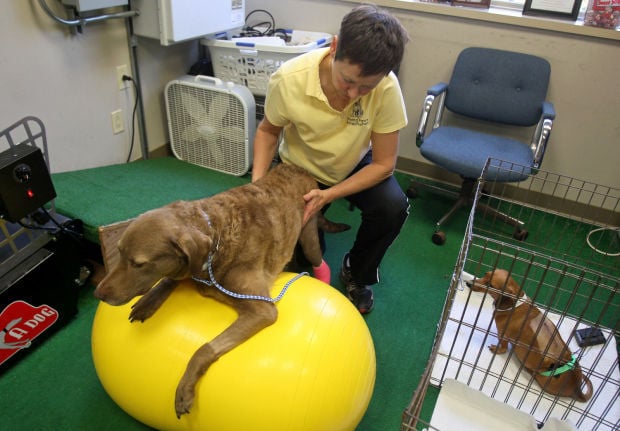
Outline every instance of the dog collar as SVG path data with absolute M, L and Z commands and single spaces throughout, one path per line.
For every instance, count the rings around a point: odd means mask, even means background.
M 240 294 L 226 289 L 216 281 L 212 267 L 214 252 L 211 252 L 208 256 L 207 260 L 203 265 L 203 271 L 208 271 L 209 278 L 206 279 L 194 276 L 190 277 L 195 281 L 209 286 L 213 286 L 226 295 L 239 299 L 259 300 L 274 303 L 279 301 L 287 291 L 291 284 L 301 277 L 309 274 L 305 272 L 300 273 L 295 276 L 284 285 L 279 295 L 274 298 L 257 295 Z M 209 215 L 204 210 L 200 209 L 200 210 L 210 229 L 214 229 L 213 228 Z M 219 249 L 219 235 L 217 240 L 215 250 Z
M 203 217 L 206 221 L 210 229 L 211 227 L 212 229 L 212 224 L 209 215 L 201 208 L 199 208 L 199 210 L 202 214 Z
M 562 374 L 575 368 L 577 360 L 576 356 L 575 355 L 571 355 L 571 359 L 569 362 L 558 368 L 552 369 L 548 371 L 538 373 L 541 375 L 547 377 L 551 377 Z
M 296 275 L 285 284 L 277 297 L 273 298 L 265 296 L 242 294 L 228 290 L 218 283 L 215 278 L 212 267 L 212 253 L 208 259 L 206 266 L 208 271 L 209 279 L 200 278 L 195 276 L 191 277 L 194 281 L 210 286 L 216 287 L 219 291 L 231 297 L 239 299 L 258 300 L 273 303 L 278 302 L 284 295 L 292 283 L 303 276 L 307 276 L 308 272 L 302 272 Z
M 215 231 L 211 222 L 211 220 L 207 212 L 200 208 L 200 211 L 209 228 L 210 229 L 214 231 Z M 219 248 L 219 242 L 220 238 L 218 233 L 217 240 L 215 246 L 215 250 L 216 252 Z M 203 270 L 206 270 L 207 263 L 206 261 L 203 265 Z M 211 255 L 213 254 L 212 252 Z
M 507 308 L 499 309 L 501 308 L 495 308 L 496 313 L 497 312 L 503 312 L 510 311 L 529 301 L 529 299 L 525 293 L 526 292 L 523 292 L 523 296 L 516 299 L 516 300 L 513 305 Z

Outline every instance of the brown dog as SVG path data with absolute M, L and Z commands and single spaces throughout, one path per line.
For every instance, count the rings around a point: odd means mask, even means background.
M 192 277 L 209 279 L 235 294 L 258 296 L 265 299 L 242 299 L 225 294 L 212 286 L 196 281 L 196 287 L 202 295 L 215 298 L 234 307 L 238 314 L 237 320 L 210 342 L 199 348 L 191 358 L 176 390 L 175 409 L 178 417 L 188 412 L 194 400 L 196 383 L 214 361 L 264 328 L 274 323 L 277 317 L 276 305 L 266 299 L 275 280 L 291 258 L 298 240 L 309 262 L 316 268 L 324 264 L 317 234 L 318 227 L 330 232 L 346 230 L 347 225 L 331 223 L 321 217 L 313 217 L 303 226 L 304 195 L 318 184 L 306 171 L 290 165 L 280 164 L 259 181 L 232 189 L 204 199 L 193 201 L 181 201 L 144 213 L 127 225 L 118 242 L 118 254 L 94 292 L 96 297 L 112 305 L 122 305 L 138 295 L 143 295 L 131 309 L 130 320 L 145 321 L 160 307 L 180 280 Z
M 512 344 L 516 356 L 535 379 L 544 391 L 555 395 L 571 397 L 582 402 L 588 401 L 592 395 L 592 385 L 589 379 L 584 375 L 569 348 L 562 338 L 556 326 L 536 307 L 506 270 L 496 269 L 486 273 L 484 277 L 466 283 L 473 291 L 487 291 L 494 301 L 494 318 L 499 340 L 498 345 L 489 346 L 491 351 L 498 354 L 506 353 L 508 342 Z M 585 394 L 582 389 L 582 383 L 587 387 Z

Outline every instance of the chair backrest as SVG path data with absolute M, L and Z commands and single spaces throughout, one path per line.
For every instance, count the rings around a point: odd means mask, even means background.
M 550 76 L 550 64 L 544 59 L 533 55 L 486 48 L 473 47 L 464 49 L 459 55 L 454 68 L 446 98 L 446 108 L 453 112 L 477 119 L 521 126 L 531 126 L 537 123 L 542 111 L 542 103 L 546 97 Z

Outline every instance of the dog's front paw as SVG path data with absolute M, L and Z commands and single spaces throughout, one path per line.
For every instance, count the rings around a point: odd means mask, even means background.
M 139 299 L 132 307 L 129 318 L 132 322 L 135 320 L 144 321 L 152 316 L 156 312 L 169 296 L 174 289 L 178 285 L 178 280 L 174 280 L 166 278 L 162 278 L 159 282 Z
M 498 345 L 497 345 L 494 344 L 489 346 L 489 350 L 494 353 L 497 354 L 502 354 L 506 352 L 507 348 L 506 346 Z
M 148 295 L 144 296 L 133 305 L 128 319 L 132 322 L 137 321 L 143 322 L 152 316 L 156 310 L 152 305 L 148 299 Z
M 184 414 L 188 414 L 193 403 L 195 395 L 193 386 L 189 386 L 180 384 L 177 388 L 176 392 L 175 401 L 175 409 L 177 418 L 180 418 Z

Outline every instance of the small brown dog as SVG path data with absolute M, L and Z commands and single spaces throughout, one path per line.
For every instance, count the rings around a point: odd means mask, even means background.
M 517 283 L 506 270 L 496 269 L 486 273 L 484 277 L 466 283 L 473 291 L 486 292 L 494 299 L 494 318 L 499 340 L 498 345 L 489 346 L 491 351 L 498 354 L 506 353 L 508 342 L 513 345 L 514 353 L 527 371 L 531 373 L 543 390 L 551 394 L 570 397 L 583 402 L 588 401 L 592 395 L 592 384 L 584 374 L 554 323 L 542 313 L 525 294 Z M 585 393 L 581 390 L 584 383 L 587 389 Z
M 318 228 L 331 232 L 346 230 L 348 225 L 332 223 L 317 215 L 303 225 L 304 202 L 303 195 L 317 187 L 317 183 L 306 171 L 290 165 L 280 164 L 259 181 L 232 189 L 204 199 L 193 201 L 180 201 L 145 213 L 128 223 L 124 231 L 117 229 L 120 240 L 112 263 L 94 293 L 97 298 L 112 305 L 122 305 L 138 295 L 144 295 L 133 307 L 129 317 L 131 321 L 143 321 L 151 317 L 167 298 L 180 280 L 193 277 L 199 293 L 231 305 L 238 313 L 238 319 L 210 342 L 199 348 L 191 358 L 176 390 L 175 410 L 178 417 L 189 412 L 195 397 L 195 386 L 198 380 L 217 359 L 264 328 L 274 323 L 277 317 L 277 309 L 269 297 L 270 289 L 277 277 L 291 258 L 298 240 L 307 259 L 316 268 L 325 268 L 318 238 Z M 234 294 L 234 297 L 215 288 L 214 283 Z M 198 278 L 207 278 L 211 285 L 200 282 Z M 238 298 L 239 295 L 251 296 L 252 299 Z

